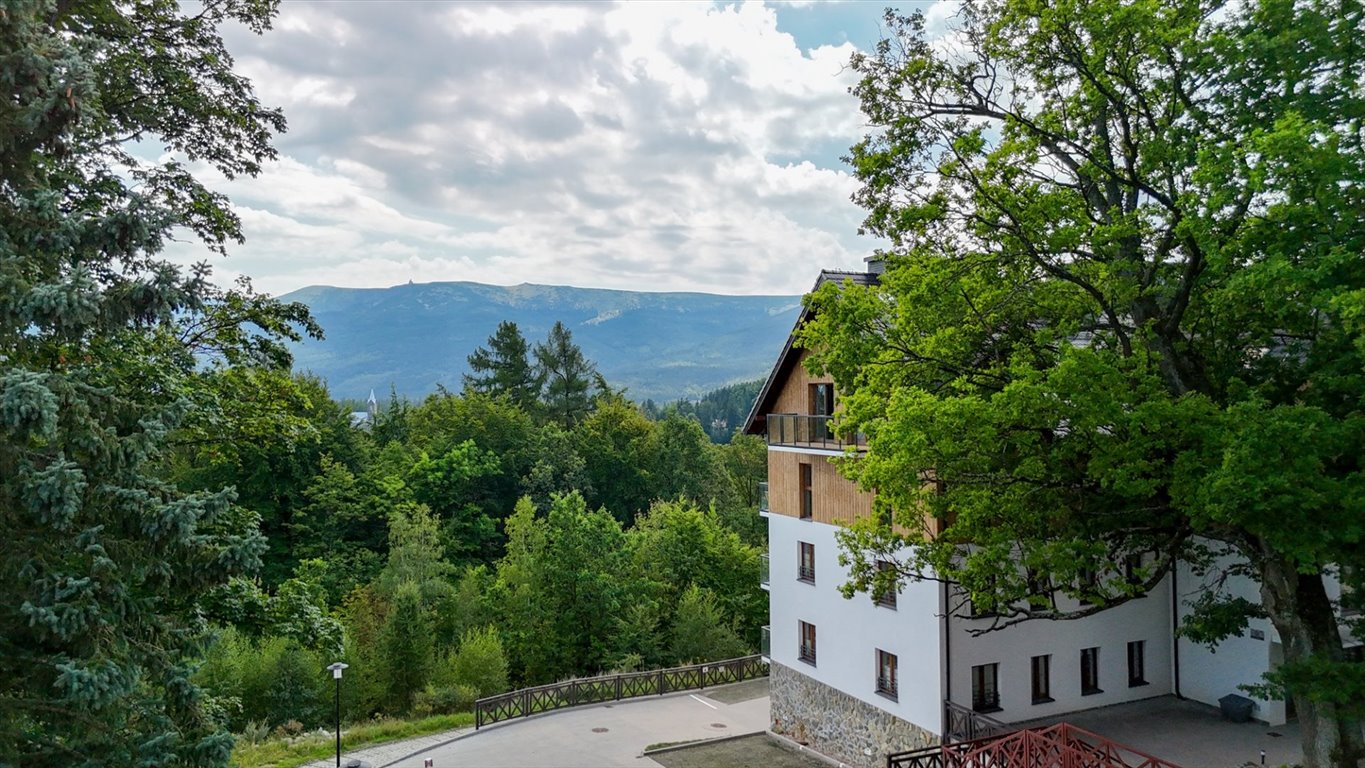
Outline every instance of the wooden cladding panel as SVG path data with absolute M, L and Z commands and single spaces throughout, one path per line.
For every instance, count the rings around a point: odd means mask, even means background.
M 802 350 L 795 364 L 783 382 L 782 387 L 774 402 L 771 413 L 789 413 L 804 414 L 813 413 L 810 401 L 809 385 L 815 383 L 832 383 L 832 377 L 811 377 L 803 363 L 809 354 L 808 350 Z
M 871 513 L 872 495 L 859 490 L 856 484 L 840 475 L 828 456 L 782 451 L 769 451 L 769 471 L 770 513 L 800 518 L 801 500 L 800 463 L 811 464 L 813 505 L 812 520 L 825 523 L 852 522 L 855 518 Z

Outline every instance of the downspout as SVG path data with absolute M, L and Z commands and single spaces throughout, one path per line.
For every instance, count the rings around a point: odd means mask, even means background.
M 1179 617 L 1178 574 L 1179 562 L 1177 557 L 1171 571 L 1172 582 L 1171 586 L 1172 634 L 1173 672 L 1174 694 L 1178 699 L 1182 699 L 1181 688 L 1179 644 Z
M 941 630 L 943 634 L 943 681 L 944 701 L 941 707 L 941 716 L 944 720 L 941 724 L 942 737 L 946 744 L 947 730 L 947 709 L 946 704 L 952 700 L 951 682 L 952 678 L 950 613 L 948 609 L 948 585 L 945 580 L 941 585 Z

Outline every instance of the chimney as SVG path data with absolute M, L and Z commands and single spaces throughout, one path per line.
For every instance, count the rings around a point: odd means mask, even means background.
M 867 272 L 870 274 L 880 275 L 884 273 L 885 267 L 885 260 L 883 255 L 879 254 L 875 254 L 864 258 L 867 268 Z

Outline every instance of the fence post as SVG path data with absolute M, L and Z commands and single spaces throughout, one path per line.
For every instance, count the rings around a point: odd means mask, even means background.
M 665 677 L 664 670 L 660 669 L 658 673 L 658 689 L 659 695 L 663 695 L 665 692 Z
M 522 691 L 523 717 L 529 717 L 531 713 L 531 697 L 530 690 L 528 689 Z
M 700 689 L 704 690 L 705 688 L 707 671 L 708 669 L 706 665 L 701 666 Z

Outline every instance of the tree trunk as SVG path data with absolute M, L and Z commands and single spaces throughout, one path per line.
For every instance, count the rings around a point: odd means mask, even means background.
M 1281 638 L 1284 664 L 1306 661 L 1314 655 L 1340 662 L 1345 660 L 1335 612 L 1325 592 L 1321 574 L 1300 574 L 1279 555 L 1263 548 L 1260 558 L 1260 577 L 1263 606 Z M 1314 700 L 1297 691 L 1290 691 L 1300 723 L 1305 768 L 1358 768 L 1365 753 L 1360 720 L 1343 714 L 1335 704 Z

